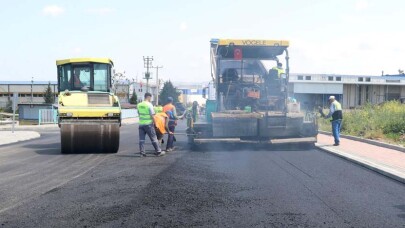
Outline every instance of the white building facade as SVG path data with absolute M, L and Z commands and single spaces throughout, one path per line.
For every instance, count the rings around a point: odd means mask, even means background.
M 367 103 L 376 104 L 391 100 L 399 100 L 403 101 L 405 98 L 405 75 L 385 76 L 370 76 L 348 75 L 311 74 L 291 74 L 289 79 L 290 85 L 289 90 L 296 99 L 301 102 L 301 107 L 312 108 L 318 106 L 324 106 L 328 104 L 328 97 L 334 95 L 342 104 L 345 109 L 355 108 L 363 105 Z
M 39 81 L 35 82 L 25 81 L 0 81 L 0 108 L 5 108 L 9 100 L 12 100 L 14 93 L 18 93 L 18 103 L 24 104 L 31 103 L 37 104 L 38 103 L 44 103 L 44 95 L 45 91 L 50 83 L 51 89 L 56 99 L 58 91 L 57 86 L 57 82 L 52 81 L 48 82 L 49 81 Z

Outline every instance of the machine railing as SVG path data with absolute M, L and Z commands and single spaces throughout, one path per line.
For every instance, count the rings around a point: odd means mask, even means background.
M 213 80 L 214 82 L 215 80 L 217 70 L 216 61 L 215 54 L 215 50 L 212 46 L 210 51 L 211 70 L 211 76 Z

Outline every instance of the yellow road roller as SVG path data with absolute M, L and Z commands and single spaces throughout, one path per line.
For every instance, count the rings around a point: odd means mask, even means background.
M 119 100 L 110 90 L 111 88 L 113 62 L 107 58 L 74 58 L 72 59 L 56 60 L 58 76 L 58 118 L 61 136 L 61 153 L 116 153 L 119 148 L 120 131 L 121 121 L 121 108 Z

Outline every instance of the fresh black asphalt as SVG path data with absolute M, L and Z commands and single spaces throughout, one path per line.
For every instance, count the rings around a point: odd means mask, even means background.
M 60 155 L 59 133 L 57 129 L 43 131 L 40 139 L 0 147 L 0 227 L 405 227 L 405 185 L 354 164 L 315 149 L 286 148 L 280 149 L 253 149 L 237 147 L 223 148 L 214 147 L 209 150 L 189 151 L 184 136 L 178 136 L 178 150 L 161 157 L 155 157 L 151 154 L 145 158 L 137 157 L 137 125 L 128 125 L 121 128 L 121 140 L 120 151 L 116 154 L 86 154 Z

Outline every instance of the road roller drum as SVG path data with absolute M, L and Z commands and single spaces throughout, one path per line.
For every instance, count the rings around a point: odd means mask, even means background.
M 91 122 L 82 122 L 74 123 L 70 122 L 68 123 L 61 123 L 61 152 L 64 153 L 117 153 L 119 146 L 120 134 L 119 127 L 120 129 L 119 123 Z

